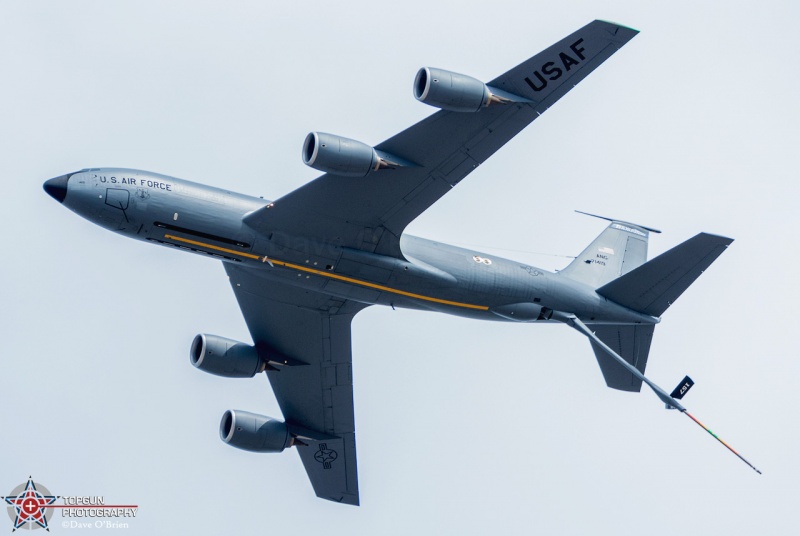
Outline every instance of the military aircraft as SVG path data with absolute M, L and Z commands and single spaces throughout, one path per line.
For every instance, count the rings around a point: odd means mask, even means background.
M 219 435 L 228 445 L 256 452 L 278 452 L 295 447 L 318 497 L 353 505 L 359 505 L 351 356 L 351 320 L 370 304 L 415 309 L 497 321 L 567 323 L 589 338 L 608 387 L 637 392 L 644 381 L 668 407 L 686 411 L 678 401 L 690 384 L 686 382 L 670 396 L 644 376 L 653 330 L 666 310 L 733 240 L 703 232 L 646 263 L 650 228 L 616 219 L 570 264 L 557 274 L 510 260 L 403 234 L 405 227 L 636 35 L 636 29 L 596 20 L 489 82 L 437 68 L 420 68 L 412 85 L 416 99 L 441 110 L 376 146 L 321 132 L 310 132 L 302 146 L 302 161 L 325 174 L 273 202 L 154 173 L 120 168 L 89 168 L 45 181 L 44 190 L 69 209 L 103 227 L 129 237 L 221 259 L 253 340 L 253 345 L 210 334 L 197 335 L 190 346 L 190 362 L 200 370 L 225 377 L 250 378 L 262 372 L 268 377 L 285 421 L 236 409 L 223 413 Z

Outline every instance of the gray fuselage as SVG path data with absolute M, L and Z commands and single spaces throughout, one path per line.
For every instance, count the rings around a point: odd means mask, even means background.
M 150 172 L 116 168 L 85 169 L 48 181 L 45 188 L 68 208 L 96 224 L 123 235 L 218 258 L 223 261 L 260 267 L 264 277 L 338 297 L 364 303 L 434 311 L 474 318 L 523 322 L 549 321 L 554 311 L 570 311 L 588 323 L 655 323 L 657 319 L 620 306 L 597 294 L 593 288 L 564 276 L 518 262 L 403 234 L 400 244 L 404 259 L 371 253 L 276 230 L 266 235 L 256 232 L 242 220 L 248 213 L 269 205 L 269 201 Z

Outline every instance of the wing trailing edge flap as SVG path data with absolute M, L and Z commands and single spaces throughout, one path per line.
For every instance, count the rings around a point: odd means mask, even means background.
M 654 331 L 654 325 L 599 325 L 590 327 L 597 337 L 618 354 L 644 374 Z M 633 392 L 640 392 L 642 382 L 613 359 L 599 346 L 592 341 L 592 347 L 605 380 L 608 387 L 619 390 Z
M 633 310 L 657 317 L 661 316 L 677 299 L 726 249 L 733 239 L 705 233 L 701 233 L 682 243 L 624 275 L 597 289 L 597 293 L 617 303 Z

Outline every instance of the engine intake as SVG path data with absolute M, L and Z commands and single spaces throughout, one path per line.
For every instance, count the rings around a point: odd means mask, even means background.
M 219 430 L 221 439 L 226 443 L 237 448 L 253 452 L 281 452 L 287 447 L 292 445 L 292 437 L 287 426 L 284 422 L 268 417 L 240 410 L 227 410 L 222 417 Z
M 264 371 L 267 363 L 259 356 L 257 349 L 253 346 L 240 342 L 215 335 L 199 334 L 193 340 L 190 351 L 190 361 L 195 367 L 206 372 L 220 376 L 234 378 L 252 378 L 257 373 Z

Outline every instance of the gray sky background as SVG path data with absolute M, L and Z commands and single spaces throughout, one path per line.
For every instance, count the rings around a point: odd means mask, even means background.
M 138 2 L 3 2 L 0 6 L 0 168 L 4 262 L 0 264 L 2 313 L 0 495 L 32 476 L 60 495 L 103 495 L 108 502 L 138 503 L 141 510 L 126 534 L 182 533 L 203 534 L 487 534 L 504 530 L 541 534 L 787 534 L 795 531 L 800 490 L 797 327 L 798 123 L 797 31 L 800 14 L 797 2 L 599 1 L 531 2 Z M 548 268 L 562 268 L 569 259 L 531 253 L 575 255 L 604 228 L 603 222 L 572 213 L 573 208 L 608 215 L 665 230 L 651 239 L 651 257 L 704 230 L 736 238 L 732 246 L 666 314 L 655 335 L 647 373 L 668 390 L 688 372 L 698 383 L 685 401 L 690 410 L 765 472 L 755 474 L 687 418 L 665 410 L 651 392 L 621 393 L 606 388 L 588 341 L 563 326 L 508 325 L 372 307 L 354 321 L 353 349 L 361 508 L 347 507 L 316 499 L 296 454 L 256 455 L 229 448 L 218 439 L 218 419 L 228 407 L 280 416 L 266 379 L 229 380 L 200 373 L 188 363 L 188 346 L 197 332 L 250 340 L 220 263 L 121 238 L 63 209 L 41 190 L 43 180 L 85 167 L 122 166 L 148 170 L 274 199 L 318 176 L 299 159 L 305 133 L 320 129 L 375 144 L 435 111 L 413 99 L 411 88 L 416 69 L 429 64 L 489 80 L 597 17 L 636 27 L 642 33 L 412 225 L 411 233 Z

